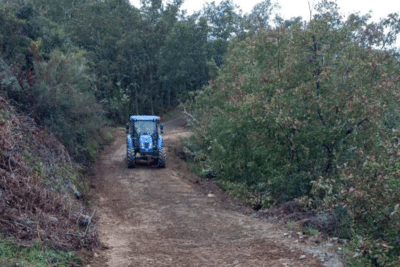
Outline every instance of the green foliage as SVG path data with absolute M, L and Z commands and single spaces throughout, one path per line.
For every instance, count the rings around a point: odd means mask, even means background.
M 273 19 L 272 14 L 273 10 L 277 8 L 277 4 L 273 4 L 270 0 L 265 0 L 260 2 L 254 6 L 251 13 L 244 16 L 242 23 L 243 25 L 242 27 L 246 29 L 247 33 L 243 32 L 238 35 L 242 38 L 245 36 L 250 36 L 259 31 L 264 29 L 271 28 L 272 20 Z
M 171 106 L 171 99 L 186 100 L 188 92 L 200 89 L 208 81 L 207 68 L 207 62 L 208 58 L 207 49 L 207 35 L 208 31 L 205 19 L 201 18 L 197 24 L 194 17 L 184 21 L 177 22 L 166 40 L 165 46 L 162 48 L 160 58 L 160 66 L 161 78 L 163 82 L 163 88 L 166 88 L 165 96 L 168 106 Z
M 211 37 L 222 40 L 226 41 L 230 38 L 232 33 L 237 32 L 239 28 L 241 18 L 241 14 L 237 10 L 238 7 L 230 0 L 226 0 L 219 3 L 219 5 L 215 5 L 215 2 L 207 3 L 204 9 L 204 15 L 206 16 L 211 28 Z
M 162 113 L 176 105 L 178 98 L 186 95 L 184 86 L 176 86 L 176 72 L 171 74 L 164 64 L 176 64 L 180 56 L 179 51 L 174 54 L 177 58 L 170 57 L 171 53 L 164 46 L 174 46 L 175 39 L 168 37 L 176 22 L 181 1 L 175 1 L 165 6 L 160 1 L 142 1 L 143 7 L 139 10 L 130 5 L 128 1 L 115 1 L 95 2 L 91 4 L 82 4 L 80 8 L 74 11 L 74 17 L 66 24 L 76 44 L 90 52 L 91 61 L 96 62 L 92 67 L 98 78 L 94 83 L 97 89 L 96 94 L 97 99 L 105 106 L 108 117 L 118 122 L 123 122 L 131 113 L 153 114 Z M 185 77 L 188 81 L 185 85 L 196 81 L 198 73 L 191 71 Z M 180 34 L 175 31 L 173 35 Z M 189 67 L 186 63 L 185 67 Z
M 247 200 L 248 192 L 247 186 L 246 184 L 242 184 L 230 182 L 220 181 L 219 183 L 224 191 L 228 191 L 230 195 L 242 201 L 246 201 Z
M 6 121 L 10 119 L 10 115 L 11 116 L 9 111 L 0 110 L 0 120 L 2 121 Z
M 56 251 L 41 245 L 35 244 L 30 247 L 24 247 L 14 243 L 12 239 L 8 239 L 6 240 L 0 240 L 0 260 L 1 266 L 15 266 L 15 262 L 19 264 L 18 266 L 34 266 L 41 267 L 52 266 L 56 265 L 61 267 L 62 266 L 71 266 L 71 264 L 82 264 L 83 262 L 82 258 L 77 257 L 75 252 L 71 251 Z
M 89 141 L 99 135 L 103 124 L 102 117 L 103 113 L 100 106 L 96 102 L 91 84 L 92 78 L 88 69 L 84 51 L 77 50 L 73 53 L 66 55 L 59 51 L 55 51 L 50 54 L 50 60 L 47 62 L 38 62 L 35 67 L 40 84 L 36 88 L 35 96 L 36 108 L 36 113 L 40 121 L 44 125 L 50 129 L 57 135 L 61 137 L 69 152 L 76 156 L 83 153 L 88 159 L 93 159 L 93 152 L 90 150 Z
M 3 58 L 11 60 L 16 60 L 19 64 L 24 63 L 25 55 L 28 51 L 30 40 L 26 35 L 21 29 L 26 29 L 26 22 L 20 19 L 18 19 L 12 11 L 12 5 L 1 5 L 0 10 L 0 54 Z
M 203 10 L 203 17 L 206 19 L 209 26 L 208 38 L 209 42 L 209 50 L 212 55 L 212 59 L 220 67 L 223 63 L 223 57 L 227 50 L 229 40 L 233 35 L 237 35 L 242 32 L 241 26 L 242 22 L 242 17 L 241 12 L 235 4 L 230 0 L 221 1 L 218 5 L 215 5 L 215 2 L 207 3 Z
M 376 266 L 384 266 L 396 263 L 398 264 L 398 257 L 400 250 L 399 239 L 400 241 L 400 217 L 398 209 L 400 201 L 399 165 L 399 158 L 397 151 L 399 137 L 397 136 L 380 143 L 381 147 L 373 152 L 360 155 L 362 164 L 344 164 L 341 168 L 343 182 L 340 199 L 347 204 L 353 222 L 354 232 L 365 240 L 352 244 L 352 249 L 358 249 L 363 256 L 362 260 L 358 259 L 353 262 L 367 262 Z
M 265 192 L 265 185 L 261 183 L 259 184 L 248 187 L 249 186 L 245 183 L 233 181 L 227 181 L 220 179 L 222 180 L 216 180 L 223 190 L 228 192 L 232 196 L 239 200 L 246 205 L 251 206 L 254 210 L 258 210 L 262 208 L 267 208 L 271 206 L 272 200 L 270 196 Z
M 8 64 L 1 62 L 2 66 L 1 87 L 15 105 L 35 118 L 38 123 L 51 129 L 56 135 L 62 139 L 68 150 L 74 156 L 82 156 L 81 161 L 94 160 L 98 147 L 106 140 L 102 136 L 102 129 L 104 122 L 104 112 L 95 97 L 94 76 L 86 51 L 78 49 L 72 44 L 64 27 L 40 13 L 39 8 L 43 4 L 38 0 L 18 3 L 5 3 L 0 9 L 0 36 L 6 38 L 2 44 L 2 56 Z
M 295 228 L 295 221 L 287 221 L 286 223 L 289 228 Z
M 309 235 L 316 235 L 320 232 L 316 229 L 314 229 L 311 225 L 309 228 L 303 231 L 304 234 Z
M 270 186 L 270 190 L 284 201 L 309 194 L 312 188 L 311 182 L 321 177 L 333 176 L 337 174 L 335 166 L 351 159 L 357 160 L 356 149 L 365 149 L 365 141 L 369 144 L 368 149 L 373 149 L 374 141 L 381 136 L 374 135 L 381 124 L 382 113 L 389 106 L 398 107 L 396 91 L 392 90 L 397 84 L 393 77 L 398 74 L 394 62 L 387 52 L 367 51 L 352 40 L 352 33 L 359 27 L 357 22 L 350 20 L 341 22 L 340 28 L 335 28 L 328 19 L 316 19 L 307 25 L 297 24 L 290 29 L 278 28 L 272 31 L 263 31 L 253 37 L 232 45 L 226 59 L 227 63 L 219 72 L 218 77 L 202 92 L 196 98 L 196 111 L 205 110 L 210 125 L 204 146 L 210 147 L 210 160 L 213 170 L 227 179 L 244 180 L 249 186 L 255 181 L 266 181 Z
M 386 242 L 382 241 L 378 242 L 369 236 L 365 237 L 358 235 L 354 235 L 349 245 L 345 248 L 348 255 L 346 259 L 348 266 L 388 266 L 392 267 L 399 266 L 400 261 L 398 257 L 398 250 L 395 249 Z
M 232 40 L 224 60 L 225 64 L 217 70 L 209 84 L 204 90 L 194 93 L 194 100 L 183 107 L 189 111 L 195 133 L 187 143 L 187 148 L 195 163 L 209 175 L 214 176 L 228 189 L 239 197 L 255 193 L 257 188 L 267 203 L 275 204 L 295 199 L 306 209 L 318 211 L 329 209 L 337 215 L 342 226 L 349 231 L 338 230 L 338 234 L 348 237 L 354 232 L 373 241 L 368 243 L 369 256 L 363 254 L 366 262 L 380 266 L 384 263 L 394 264 L 399 252 L 397 235 L 399 235 L 397 212 L 399 201 L 397 169 L 398 123 L 398 111 L 400 106 L 398 58 L 393 51 L 374 49 L 378 46 L 384 47 L 390 40 L 385 37 L 383 27 L 368 23 L 368 17 L 352 15 L 346 20 L 339 14 L 337 6 L 333 2 L 322 1 L 317 7 L 317 14 L 308 24 L 293 20 L 289 24 L 283 23 L 273 29 L 265 29 L 261 27 L 245 40 Z M 383 259 L 377 254 L 383 241 L 388 248 Z
M 190 17 L 178 12 L 183 1 L 177 0 L 165 5 L 160 1 L 143 1 L 140 10 L 130 5 L 128 1 L 121 0 L 99 1 L 61 1 L 51 2 L 40 0 L 31 0 L 19 2 L 7 3 L 0 13 L 0 18 L 6 27 L 0 27 L 0 40 L 4 40 L 4 53 L 6 57 L 14 60 L 18 59 L 18 63 L 31 72 L 23 74 L 34 78 L 34 61 L 50 61 L 53 50 L 57 50 L 66 55 L 76 52 L 76 47 L 86 51 L 87 66 L 94 78 L 91 82 L 96 89 L 94 93 L 98 102 L 103 105 L 107 117 L 118 123 L 125 121 L 127 117 L 133 113 L 161 114 L 172 109 L 186 100 L 190 91 L 201 89 L 209 80 L 207 61 L 210 60 L 220 66 L 231 35 L 240 31 L 241 16 L 232 2 L 226 1 L 217 5 L 209 4 L 202 13 Z M 22 96 L 13 97 L 25 109 L 31 109 L 27 107 L 32 92 L 25 87 Z

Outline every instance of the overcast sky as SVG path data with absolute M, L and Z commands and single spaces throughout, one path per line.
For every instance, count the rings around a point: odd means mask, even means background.
M 336 0 L 341 12 L 346 15 L 359 11 L 364 14 L 371 10 L 373 19 L 377 21 L 380 17 L 386 17 L 389 13 L 400 12 L 400 0 Z M 272 2 L 277 2 L 281 7 L 279 12 L 283 18 L 288 19 L 292 17 L 302 16 L 306 20 L 310 19 L 309 12 L 308 3 L 317 3 L 320 1 L 314 0 L 272 0 Z M 213 2 L 209 0 L 185 0 L 182 9 L 186 9 L 190 15 L 195 11 L 200 11 L 206 2 Z M 240 6 L 244 13 L 250 13 L 255 4 L 262 2 L 259 0 L 233 0 L 234 3 Z M 140 7 L 140 0 L 130 0 L 131 4 L 137 7 Z M 222 0 L 215 0 L 217 5 Z M 164 0 L 162 1 L 166 2 L 168 1 Z

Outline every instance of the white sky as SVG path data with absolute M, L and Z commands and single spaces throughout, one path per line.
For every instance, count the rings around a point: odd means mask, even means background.
M 400 0 L 333 0 L 338 4 L 341 13 L 347 15 L 351 13 L 359 11 L 364 14 L 371 10 L 372 10 L 372 19 L 375 21 L 382 17 L 386 17 L 389 13 L 400 12 Z M 319 0 L 272 0 L 272 2 L 277 2 L 281 7 L 279 12 L 283 18 L 288 19 L 292 17 L 302 16 L 304 20 L 309 20 L 309 13 L 308 2 L 317 4 Z M 190 15 L 195 11 L 200 11 L 206 2 L 213 2 L 209 0 L 185 0 L 182 9 L 186 9 Z M 263 1 L 261 0 L 232 0 L 235 4 L 239 5 L 243 12 L 244 13 L 250 13 L 255 4 Z M 137 7 L 140 7 L 140 0 L 130 0 L 130 3 Z M 217 5 L 222 0 L 215 0 Z M 164 0 L 162 1 L 166 2 L 168 1 Z

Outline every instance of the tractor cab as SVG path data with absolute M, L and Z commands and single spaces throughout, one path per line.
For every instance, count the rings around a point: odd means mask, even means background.
M 126 125 L 127 141 L 127 157 L 128 167 L 135 167 L 137 159 L 147 160 L 148 164 L 151 162 L 156 162 L 159 167 L 165 167 L 165 163 L 166 153 L 163 144 L 162 133 L 163 135 L 163 126 L 160 122 L 160 118 L 158 116 L 140 115 L 135 116 L 130 116 L 130 122 Z

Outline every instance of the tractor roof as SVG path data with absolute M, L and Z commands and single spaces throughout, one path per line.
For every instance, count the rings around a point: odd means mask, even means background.
M 160 121 L 160 117 L 156 116 L 146 115 L 132 115 L 134 116 L 130 116 L 130 120 L 133 121 L 153 121 L 158 122 Z

